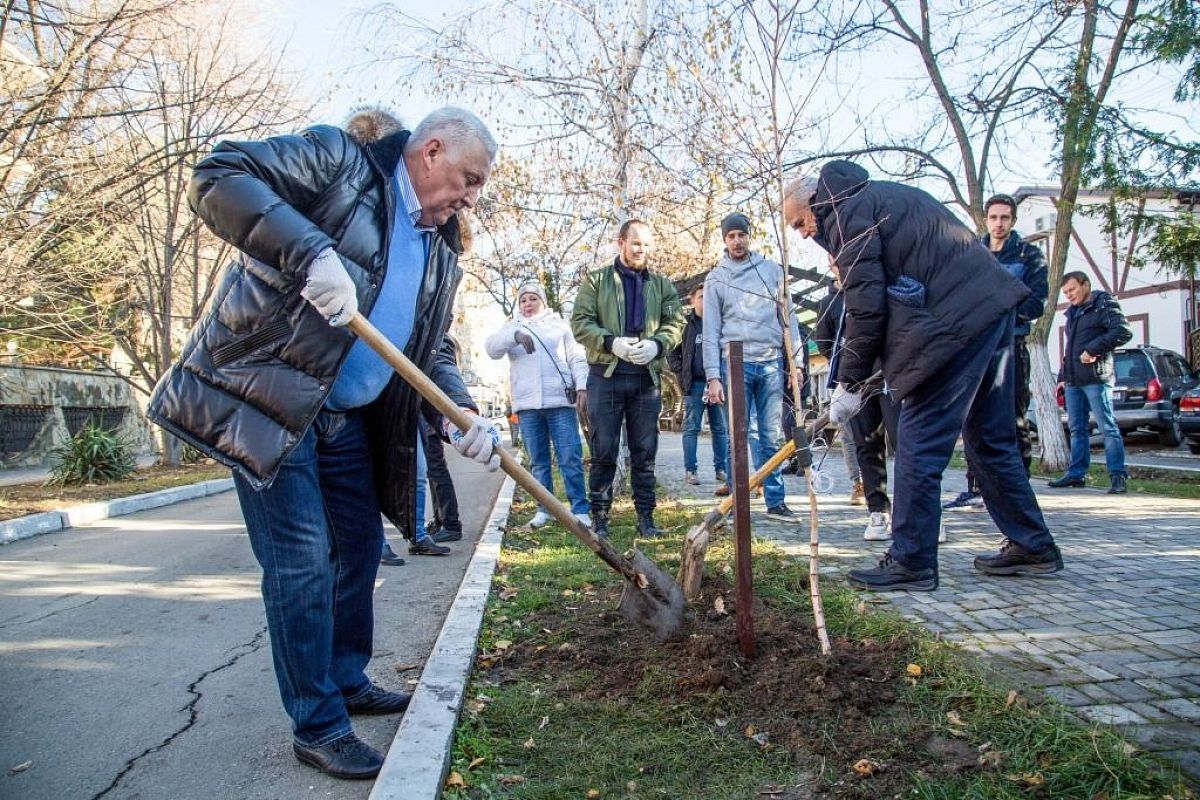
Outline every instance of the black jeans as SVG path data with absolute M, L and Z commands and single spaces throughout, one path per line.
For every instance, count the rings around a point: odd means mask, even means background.
M 446 530 L 460 532 L 462 528 L 455 488 L 444 454 L 444 442 L 431 428 L 427 428 L 426 434 L 423 438 L 423 444 L 426 461 L 428 487 L 434 511 L 434 520 Z
M 877 393 L 868 398 L 850 424 L 850 430 L 856 449 L 856 455 L 869 512 L 891 513 L 891 502 L 887 493 L 887 472 L 886 461 L 888 440 L 895 448 L 899 408 L 890 397 L 882 393 Z
M 1014 389 L 1017 443 L 1027 478 L 1030 474 L 1032 459 L 1031 431 L 1028 423 L 1027 414 L 1030 405 L 1031 393 L 1029 385 L 1031 370 L 1030 359 L 1024 336 L 1015 336 L 1013 344 L 1013 359 L 1015 375 Z M 968 462 L 967 480 L 968 490 L 975 494 L 981 494 L 979 483 L 971 464 Z
M 640 515 L 652 512 L 656 504 L 655 460 L 658 440 L 658 419 L 661 409 L 661 395 L 648 369 L 635 373 L 615 372 L 610 378 L 593 371 L 588 376 L 588 417 L 590 428 L 591 467 L 589 477 L 589 494 L 593 513 L 607 513 L 612 506 L 614 478 L 620 449 L 622 422 L 626 426 L 631 463 L 631 485 L 635 508 Z

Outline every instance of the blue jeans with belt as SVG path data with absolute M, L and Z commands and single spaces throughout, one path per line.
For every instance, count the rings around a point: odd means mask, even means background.
M 1126 476 L 1124 447 L 1112 405 L 1111 388 L 1106 382 L 1077 386 L 1067 385 L 1064 392 L 1070 435 L 1071 458 L 1065 477 L 1081 479 L 1086 476 L 1090 462 L 1090 446 L 1088 425 L 1089 409 L 1104 437 L 1106 469 L 1110 476 Z
M 371 447 L 360 412 L 322 412 L 283 463 L 273 484 L 257 492 L 235 471 L 234 478 L 252 549 L 262 569 L 262 594 L 266 610 L 275 672 L 283 705 L 292 720 L 295 740 L 307 746 L 323 745 L 352 731 L 345 703 L 371 687 L 364 670 L 373 652 L 373 592 L 383 538 L 381 515 L 374 488 Z
M 898 422 L 892 525 L 893 542 L 890 551 L 895 560 L 910 569 L 937 568 L 937 544 L 941 514 L 940 494 L 942 476 L 961 431 L 967 460 L 978 475 L 985 506 L 1001 534 L 1032 553 L 1054 544 L 1025 471 L 1018 445 L 1014 415 L 1013 316 L 1011 312 L 989 330 L 967 344 L 952 360 L 903 399 Z
M 763 362 L 745 361 L 743 365 L 746 413 L 749 433 L 757 424 L 757 435 L 749 434 L 752 461 L 755 470 L 761 468 L 783 445 L 782 426 L 784 375 L 779 358 Z M 786 495 L 782 474 L 778 468 L 767 476 L 762 485 L 767 508 L 772 508 L 784 504 Z M 726 409 L 728 401 L 729 387 L 727 362 L 721 361 L 722 384 L 726 389 Z

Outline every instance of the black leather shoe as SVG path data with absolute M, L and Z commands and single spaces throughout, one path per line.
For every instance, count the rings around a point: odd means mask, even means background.
M 352 733 L 321 746 L 306 746 L 297 742 L 293 742 L 293 751 L 298 760 L 334 777 L 346 779 L 370 779 L 378 775 L 384 760 L 381 754 L 354 734 Z
M 886 553 L 875 568 L 856 570 L 851 570 L 848 574 L 848 582 L 852 587 L 869 591 L 935 591 L 938 587 L 938 575 L 936 569 L 930 568 L 911 570 L 893 559 L 890 553 Z
M 1118 474 L 1111 477 L 1111 484 L 1107 494 L 1123 494 L 1127 492 L 1127 480 L 1126 476 Z
M 1055 573 L 1063 569 L 1062 557 L 1056 545 L 1052 545 L 1037 553 L 1032 553 L 1006 538 L 998 554 L 977 556 L 974 560 L 975 568 L 986 575 L 1005 576 L 1038 575 Z
M 1081 478 L 1073 478 L 1064 475 L 1060 478 L 1048 481 L 1047 485 L 1052 488 L 1080 488 L 1085 487 L 1085 480 Z
M 437 530 L 431 534 L 429 538 L 438 543 L 447 542 L 460 541 L 463 537 L 463 533 L 461 529 L 449 529 L 439 526 Z
M 419 541 L 410 544 L 408 550 L 409 554 L 414 555 L 439 556 L 445 556 L 452 552 L 451 548 L 442 546 L 437 544 L 429 538 L 424 538 Z
M 637 535 L 641 538 L 660 538 L 664 535 L 662 530 L 656 524 L 651 513 L 638 514 L 637 525 Z
M 598 510 L 593 506 L 591 514 L 593 523 L 592 530 L 597 537 L 605 539 L 609 537 L 609 512 L 606 510 Z
M 380 715 L 400 713 L 406 710 L 412 700 L 412 694 L 405 692 L 390 692 L 372 684 L 367 690 L 355 698 L 346 700 L 347 711 L 351 714 Z
M 383 546 L 380 561 L 381 565 L 396 566 L 401 566 L 405 564 L 405 559 L 393 551 L 389 544 L 385 542 Z

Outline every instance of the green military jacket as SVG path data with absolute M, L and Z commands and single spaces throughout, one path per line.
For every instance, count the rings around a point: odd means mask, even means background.
M 625 313 L 624 290 L 614 264 L 587 273 L 577 294 L 571 319 L 572 331 L 577 341 L 585 348 L 589 364 L 607 365 L 604 376 L 611 376 L 619 360 L 605 346 L 605 337 L 622 336 L 625 329 Z M 647 365 L 657 386 L 668 354 L 680 344 L 685 324 L 682 303 L 672 281 L 660 273 L 650 271 L 644 283 L 645 316 L 643 336 L 660 344 L 660 356 Z

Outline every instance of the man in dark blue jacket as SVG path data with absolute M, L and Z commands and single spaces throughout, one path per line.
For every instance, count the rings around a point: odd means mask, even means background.
M 855 415 L 863 400 L 863 386 L 881 357 L 886 389 L 899 403 L 891 548 L 875 568 L 850 571 L 849 580 L 855 587 L 878 591 L 901 590 L 931 591 L 938 586 L 937 549 L 941 512 L 940 481 L 961 431 L 968 458 L 978 468 L 987 509 L 1006 539 L 998 555 L 976 557 L 975 568 L 992 575 L 1044 574 L 1061 570 L 1062 561 L 1025 474 L 1016 442 L 1013 390 L 1012 340 L 1015 308 L 1028 296 L 1030 290 L 1000 266 L 972 232 L 930 194 L 901 184 L 870 180 L 865 169 L 847 161 L 833 161 L 823 167 L 818 178 L 792 182 L 783 209 L 789 227 L 814 240 L 836 259 L 842 279 L 846 310 L 835 392 L 830 405 L 830 420 L 841 423 Z
M 1013 348 L 1015 371 L 1014 394 L 1018 444 L 1027 477 L 1032 463 L 1031 436 L 1026 416 L 1030 403 L 1030 360 L 1025 341 L 1033 323 L 1042 315 L 1048 294 L 1047 264 L 1042 249 L 1025 241 L 1014 229 L 1017 214 L 1015 201 L 1010 195 L 998 194 L 988 199 L 985 205 L 985 221 L 988 232 L 981 239 L 1003 267 L 1020 280 L 1030 289 L 1030 294 L 1017 306 Z M 968 489 L 942 507 L 947 509 L 966 508 L 981 508 L 983 504 L 977 475 L 968 463 L 967 481 Z
M 1113 350 L 1132 339 L 1132 332 L 1116 300 L 1105 292 L 1092 290 L 1088 275 L 1077 270 L 1063 275 L 1061 287 L 1069 303 L 1066 316 L 1066 347 L 1058 378 L 1059 386 L 1064 392 L 1070 430 L 1071 460 L 1066 473 L 1047 484 L 1055 488 L 1084 486 L 1090 460 L 1088 417 L 1090 409 L 1104 435 L 1106 467 L 1111 480 L 1109 494 L 1126 492 L 1126 478 L 1123 442 L 1113 411 L 1111 393 L 1114 381 Z

